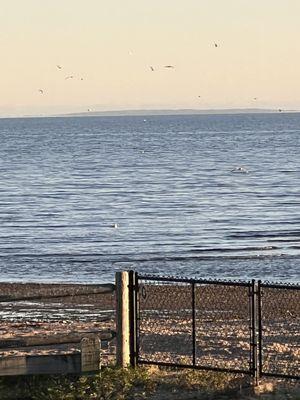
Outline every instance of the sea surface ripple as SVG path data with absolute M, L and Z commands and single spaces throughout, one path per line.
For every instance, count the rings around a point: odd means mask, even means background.
M 124 117 L 48 118 L 0 119 L 0 281 L 40 281 L 101 282 L 112 281 L 115 270 L 130 269 L 151 273 L 204 277 L 235 278 L 259 278 L 273 280 L 300 281 L 300 113 L 284 114 L 258 114 Z

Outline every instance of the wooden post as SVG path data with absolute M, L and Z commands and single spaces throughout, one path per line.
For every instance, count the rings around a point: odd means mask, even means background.
M 118 367 L 125 367 L 129 366 L 130 362 L 130 348 L 129 325 L 129 276 L 128 272 L 116 272 L 116 314 L 117 346 L 117 355 L 116 359 Z
M 101 342 L 98 336 L 92 337 L 86 337 L 82 338 L 81 343 L 81 371 L 84 372 L 97 371 L 101 369 Z

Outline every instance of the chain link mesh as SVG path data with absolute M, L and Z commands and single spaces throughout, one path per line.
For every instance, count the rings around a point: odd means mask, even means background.
M 192 361 L 192 306 L 191 285 L 184 283 L 177 283 L 158 281 L 139 280 L 139 360 L 189 365 Z
M 250 358 L 250 331 L 251 319 L 249 295 L 250 284 L 245 286 L 237 285 L 207 284 L 185 282 L 144 279 L 139 279 L 139 361 L 162 363 L 168 363 L 176 365 L 192 365 L 210 369 L 231 369 L 249 372 L 250 368 L 249 362 Z M 193 298 L 194 302 L 194 321 L 193 318 Z
M 300 377 L 300 290 L 292 287 L 273 287 L 265 285 L 261 288 L 262 317 L 261 319 L 262 327 L 262 373 L 277 375 Z
M 250 351 L 250 339 L 251 317 L 250 307 L 249 286 L 241 286 L 216 284 L 206 284 L 202 285 L 198 284 L 196 287 L 196 335 L 197 343 L 196 364 L 203 367 L 229 369 L 249 371 Z

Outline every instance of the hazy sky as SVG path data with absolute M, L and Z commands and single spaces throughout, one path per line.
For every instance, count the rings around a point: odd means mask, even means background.
M 153 108 L 196 108 L 271 107 L 300 109 L 300 0 L 93 0 L 0 0 L 0 38 L 1 60 L 0 91 L 0 115 L 13 115 L 85 111 L 89 108 L 96 110 Z M 165 69 L 164 65 L 174 65 L 175 69 Z M 39 94 L 39 89 L 44 89 L 44 94 Z M 65 80 L 71 74 L 75 78 Z M 55 65 L 63 66 L 60 71 Z

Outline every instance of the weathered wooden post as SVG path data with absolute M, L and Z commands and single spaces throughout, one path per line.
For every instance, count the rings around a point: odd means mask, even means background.
M 86 372 L 97 371 L 101 369 L 101 341 L 97 335 L 92 337 L 83 337 L 81 341 L 81 371 Z
M 116 272 L 116 325 L 117 349 L 117 353 L 116 358 L 117 366 L 121 367 L 125 367 L 129 366 L 130 362 L 130 339 L 129 308 L 129 272 Z

